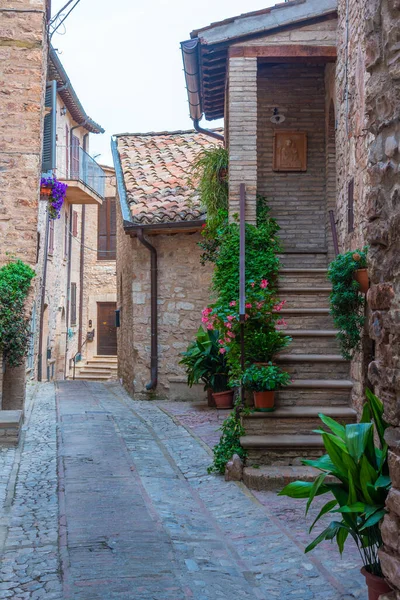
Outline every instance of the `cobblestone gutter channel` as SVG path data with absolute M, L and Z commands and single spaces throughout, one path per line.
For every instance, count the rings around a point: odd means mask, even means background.
M 263 505 L 244 487 L 205 473 L 211 459 L 208 448 L 194 437 L 189 430 L 153 403 L 132 401 L 117 384 L 66 382 L 59 385 L 57 395 L 59 426 L 59 489 L 57 485 L 56 416 L 54 387 L 42 384 L 31 404 L 33 408 L 27 427 L 21 454 L 11 448 L 1 452 L 0 498 L 3 504 L 1 526 L 4 554 L 1 570 L 0 598 L 158 600 L 289 599 L 365 600 L 366 596 L 361 577 L 356 576 L 357 562 L 351 555 L 340 565 L 335 554 L 331 564 L 303 554 L 304 522 L 284 503 L 281 511 L 286 512 L 288 528 L 282 526 L 281 515 L 268 514 Z M 12 481 L 17 472 L 15 494 Z

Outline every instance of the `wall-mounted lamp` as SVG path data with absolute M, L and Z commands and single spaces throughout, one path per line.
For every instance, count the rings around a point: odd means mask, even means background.
M 65 116 L 66 112 L 67 112 L 67 108 L 64 106 L 62 106 L 60 110 L 60 114 L 61 116 Z
M 286 117 L 283 115 L 279 114 L 279 110 L 276 106 L 273 110 L 273 115 L 270 119 L 271 122 L 275 124 L 279 124 L 284 122 Z

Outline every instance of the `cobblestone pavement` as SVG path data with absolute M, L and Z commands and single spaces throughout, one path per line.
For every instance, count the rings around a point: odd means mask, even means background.
M 210 460 L 209 444 L 218 424 L 216 410 L 209 426 L 197 422 L 194 409 L 175 405 L 172 417 L 170 403 L 133 402 L 117 384 L 79 382 L 60 383 L 55 396 L 52 384 L 41 384 L 29 403 L 26 430 L 20 448 L 0 451 L 0 501 L 3 506 L 0 529 L 3 560 L 1 565 L 0 598 L 111 600 L 180 600 L 287 599 L 366 600 L 364 586 L 358 573 L 358 559 L 351 552 L 341 561 L 326 548 L 312 557 L 303 553 L 306 531 L 302 510 L 287 500 L 277 499 L 275 494 L 254 496 L 243 486 L 206 473 Z M 202 440 L 198 428 L 205 430 Z M 55 408 L 58 404 L 58 428 Z

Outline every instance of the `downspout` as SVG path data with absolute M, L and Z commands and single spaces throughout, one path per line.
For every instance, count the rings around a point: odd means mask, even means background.
M 43 341 L 43 331 L 44 309 L 46 287 L 47 273 L 48 250 L 49 228 L 49 221 L 50 221 L 48 213 L 46 209 L 45 217 L 46 215 L 46 224 L 44 246 L 43 271 L 41 288 L 40 315 L 39 330 L 38 353 L 38 363 L 37 367 L 38 381 L 41 382 L 42 380 L 42 363 Z
M 64 376 L 66 376 L 67 370 L 68 348 L 68 342 L 69 338 L 68 334 L 69 328 L 69 321 L 70 299 L 71 270 L 72 243 L 71 236 L 71 230 L 73 211 L 72 205 L 70 205 L 69 212 L 68 235 L 68 255 L 67 278 L 67 293 L 66 316 L 66 340 L 65 355 Z
M 196 131 L 203 134 L 208 135 L 208 136 L 221 141 L 224 142 L 225 140 L 224 136 L 218 133 L 208 129 L 202 128 L 199 124 L 199 120 L 197 119 L 193 119 L 193 124 Z
M 141 244 L 145 246 L 150 251 L 151 257 L 151 361 L 150 365 L 151 371 L 151 377 L 150 381 L 146 386 L 147 391 L 155 389 L 157 385 L 158 369 L 158 325 L 157 288 L 157 250 L 144 236 L 143 229 L 139 228 L 137 231 L 137 236 Z
M 84 275 L 84 270 L 85 248 L 84 241 L 85 243 L 85 220 L 86 206 L 87 205 L 83 204 L 81 214 L 81 238 L 80 261 L 80 278 L 79 301 L 79 317 L 78 340 L 78 351 L 80 351 L 82 344 L 83 314 L 83 297 Z M 83 136 L 83 148 L 86 153 L 87 147 L 87 142 L 89 134 L 88 133 Z

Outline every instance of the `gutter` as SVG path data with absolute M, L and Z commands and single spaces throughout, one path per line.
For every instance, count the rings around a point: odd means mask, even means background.
M 198 48 L 200 43 L 199 39 L 195 38 L 181 43 L 181 47 L 188 99 L 190 112 L 190 116 L 193 122 L 194 128 L 197 132 L 201 133 L 218 140 L 224 142 L 224 136 L 216 132 L 201 127 L 199 123 L 203 116 L 201 97 L 201 92 Z

